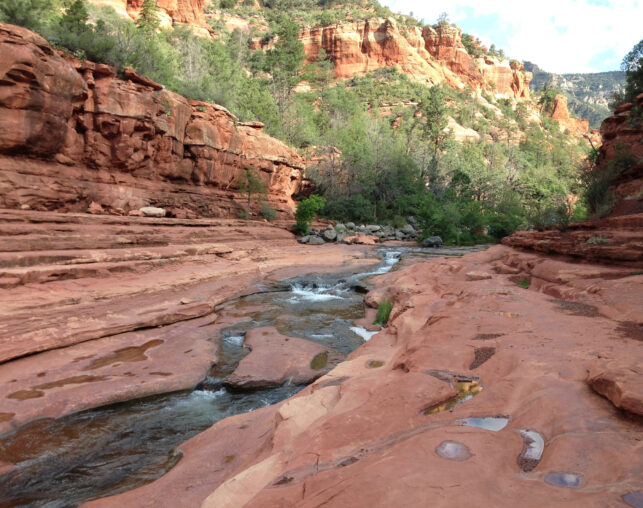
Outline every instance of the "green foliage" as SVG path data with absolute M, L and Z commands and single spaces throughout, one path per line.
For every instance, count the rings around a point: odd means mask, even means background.
M 582 174 L 583 190 L 583 197 L 588 209 L 589 215 L 593 217 L 602 217 L 608 214 L 613 207 L 616 201 L 616 197 L 611 188 L 619 176 L 633 165 L 634 160 L 629 151 L 628 147 L 621 145 L 617 145 L 615 157 L 604 167 L 592 166 Z
M 267 220 L 271 222 L 275 221 L 279 218 L 277 212 L 271 207 L 267 204 L 262 204 L 260 208 L 259 213 Z
M 553 108 L 554 100 L 557 95 L 561 94 L 560 90 L 556 89 L 552 85 L 548 83 L 543 88 L 540 93 L 538 104 L 540 107 L 541 112 L 552 114 Z
M 0 3 L 0 22 L 3 22 L 25 27 L 32 30 L 38 30 L 52 13 L 53 9 L 53 5 L 51 0 L 3 0 Z
M 588 238 L 585 242 L 586 244 L 591 245 L 607 245 L 611 243 L 609 237 L 605 236 L 593 236 Z
M 140 13 L 136 23 L 137 27 L 143 30 L 149 31 L 156 30 L 160 25 L 160 21 L 158 17 L 158 8 L 155 0 L 143 0 Z
M 323 197 L 316 195 L 311 195 L 310 197 L 298 203 L 295 215 L 296 221 L 295 230 L 296 234 L 306 234 L 310 225 L 315 218 L 315 214 L 323 209 L 326 203 L 325 199 Z
M 517 283 L 517 285 L 523 289 L 528 289 L 530 285 L 530 283 L 529 279 L 519 279 Z
M 241 176 L 238 183 L 238 188 L 239 192 L 245 195 L 247 199 L 247 211 L 249 216 L 251 213 L 251 201 L 259 196 L 260 198 L 266 195 L 267 191 L 267 185 L 262 179 L 260 174 L 253 168 L 247 168 Z
M 643 93 L 643 39 L 641 39 L 624 58 L 621 65 L 621 69 L 626 75 L 626 81 L 625 90 L 621 93 L 615 93 L 612 105 L 614 107 L 623 103 L 631 102 L 641 93 Z
M 385 325 L 387 324 L 393 307 L 393 303 L 389 300 L 384 300 L 379 304 L 377 314 L 375 320 L 372 324 L 380 324 Z

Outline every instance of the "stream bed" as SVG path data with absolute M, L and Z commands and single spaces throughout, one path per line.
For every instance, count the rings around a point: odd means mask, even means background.
M 226 323 L 219 334 L 218 361 L 204 381 L 194 390 L 150 397 L 93 409 L 55 420 L 43 419 L 0 437 L 0 462 L 16 463 L 16 469 L 0 477 L 0 507 L 23 507 L 72 508 L 86 501 L 115 494 L 141 486 L 160 477 L 178 463 L 182 455 L 176 449 L 180 444 L 224 418 L 274 404 L 295 394 L 305 386 L 287 385 L 272 389 L 240 392 L 229 391 L 221 385 L 249 350 L 243 346 L 244 334 L 251 329 L 262 326 L 275 326 L 282 334 L 308 339 L 348 355 L 373 334 L 352 323 L 364 316 L 363 296 L 368 286 L 367 277 L 388 272 L 403 258 L 459 256 L 480 248 L 426 249 L 403 247 L 377 249 L 381 263 L 358 274 L 330 274 L 301 276 L 274 284 L 258 293 L 228 301 L 214 310 L 218 320 Z

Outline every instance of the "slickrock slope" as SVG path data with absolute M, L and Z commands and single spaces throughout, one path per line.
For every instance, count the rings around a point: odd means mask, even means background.
M 393 19 L 372 18 L 364 21 L 345 22 L 323 27 L 304 28 L 300 34 L 308 59 L 314 61 L 322 48 L 334 64 L 336 75 L 341 78 L 347 78 L 368 73 L 380 68 L 396 66 L 415 80 L 429 84 L 444 82 L 454 88 L 462 88 L 467 84 L 476 89 L 488 89 L 492 86 L 497 94 L 517 99 L 528 98 L 531 74 L 526 72 L 519 62 L 510 62 L 488 57 L 474 59 L 467 52 L 461 40 L 461 30 L 455 26 L 447 25 L 435 27 L 427 26 L 422 29 L 415 26 L 399 27 Z
M 215 507 L 338 506 L 470 506 L 625 506 L 643 493 L 643 428 L 637 415 L 619 410 L 613 405 L 640 408 L 641 330 L 643 311 L 643 276 L 633 274 L 632 269 L 576 264 L 498 246 L 460 259 L 435 259 L 377 278 L 377 289 L 366 298 L 373 306 L 387 297 L 395 303 L 389 325 L 340 365 L 293 398 L 274 406 L 224 420 L 179 447 L 185 456 L 168 474 L 146 487 L 87 504 L 94 507 L 131 506 Z M 493 417 L 495 431 L 464 425 L 466 418 Z M 530 290 L 523 289 L 515 283 L 519 277 L 532 281 Z M 611 394 L 626 394 L 627 406 L 619 399 Z
M 273 208 L 289 216 L 295 208 L 291 196 L 299 190 L 305 161 L 285 144 L 263 133 L 261 123 L 241 123 L 223 107 L 186 99 L 127 69 L 122 80 L 107 66 L 60 56 L 39 36 L 22 28 L 0 23 L 0 207 L 83 212 L 93 201 L 112 213 L 122 214 L 149 205 L 165 208 L 177 217 L 235 217 L 244 205 L 244 197 L 237 192 L 239 178 L 248 167 L 257 170 L 268 187 L 269 201 Z
M 254 291 L 259 280 L 264 283 L 306 272 L 337 271 L 378 261 L 364 258 L 363 248 L 338 245 L 329 246 L 321 258 L 316 247 L 302 247 L 288 231 L 264 223 L 233 220 L 195 219 L 190 220 L 60 214 L 47 212 L 0 210 L 0 433 L 39 417 L 57 417 L 92 407 L 152 394 L 194 387 L 205 376 L 215 359 L 219 327 L 213 325 L 215 306 L 231 298 Z

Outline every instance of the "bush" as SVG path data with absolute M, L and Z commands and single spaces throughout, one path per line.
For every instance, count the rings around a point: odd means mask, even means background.
M 373 324 L 379 324 L 386 325 L 388 321 L 393 307 L 393 303 L 389 300 L 385 300 L 379 304 L 376 318 Z
M 277 220 L 278 218 L 278 213 L 271 207 L 267 204 L 262 204 L 260 208 L 259 213 L 267 220 L 271 222 Z
M 325 199 L 323 197 L 316 195 L 311 195 L 310 197 L 298 203 L 297 209 L 295 214 L 296 222 L 294 230 L 296 234 L 305 235 L 308 231 L 309 226 L 315 218 L 315 214 L 323 209 L 326 203 Z

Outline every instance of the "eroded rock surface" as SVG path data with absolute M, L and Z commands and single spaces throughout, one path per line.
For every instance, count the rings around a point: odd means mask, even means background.
M 364 248 L 336 245 L 328 246 L 320 259 L 314 248 L 298 245 L 292 233 L 264 223 L 235 220 L 156 218 L 0 210 L 0 434 L 39 417 L 56 417 L 109 403 L 193 387 L 204 378 L 216 357 L 216 340 L 223 324 L 218 323 L 215 307 L 224 301 L 256 289 L 256 284 L 298 275 L 301 271 L 322 272 L 374 263 L 378 260 L 365 258 Z
M 287 382 L 291 384 L 308 384 L 329 371 L 340 361 L 341 355 L 337 352 L 314 342 L 308 340 L 282 335 L 273 327 L 262 327 L 253 329 L 246 334 L 244 345 L 250 348 L 251 352 L 241 360 L 237 368 L 226 380 L 226 385 L 234 388 L 243 389 L 262 388 L 280 386 Z
M 607 506 L 620 504 L 622 496 L 642 490 L 643 432 L 639 422 L 622 418 L 610 402 L 587 388 L 587 369 L 599 359 L 628 360 L 638 352 L 643 300 L 642 279 L 618 268 L 554 261 L 542 255 L 522 253 L 501 245 L 458 259 L 434 259 L 375 278 L 377 289 L 366 301 L 373 306 L 386 297 L 395 303 L 388 325 L 334 369 L 288 401 L 258 411 L 224 420 L 180 447 L 185 456 L 173 470 L 149 486 L 91 503 L 87 506 L 153 506 L 168 502 L 176 506 L 393 506 L 402 498 L 407 506 L 466 506 L 475 495 L 475 506 Z M 526 429 L 542 437 L 544 451 L 523 473 Z M 509 422 L 497 431 L 460 425 L 463 418 L 481 418 L 502 415 Z M 547 277 L 549 283 L 524 289 L 516 284 L 516 276 L 523 278 Z M 484 362 L 475 362 L 474 351 L 482 345 L 496 352 Z M 485 272 L 492 277 L 474 281 L 466 280 L 468 272 Z M 458 387 L 477 383 L 475 393 Z
M 340 78 L 349 78 L 365 74 L 380 68 L 397 66 L 400 70 L 415 80 L 429 84 L 445 82 L 453 88 L 459 88 L 467 84 L 479 89 L 493 88 L 498 94 L 517 99 L 529 97 L 529 83 L 532 73 L 525 72 L 521 63 L 502 61 L 488 56 L 474 60 L 467 52 L 461 40 L 461 29 L 451 25 L 418 27 L 412 26 L 401 27 L 391 18 L 371 18 L 363 21 L 349 21 L 322 27 L 308 27 L 301 30 L 300 38 L 304 45 L 307 57 L 311 61 L 318 57 L 320 50 L 324 50 L 334 64 L 336 75 Z
M 256 122 L 242 123 L 221 106 L 189 100 L 126 68 L 123 79 L 116 78 L 114 69 L 104 65 L 62 56 L 37 34 L 13 25 L 0 24 L 0 80 L 3 86 L 0 96 L 0 207 L 81 212 L 94 203 L 106 212 L 120 215 L 148 206 L 165 208 L 172 217 L 234 217 L 245 207 L 244 198 L 238 191 L 239 179 L 247 168 L 255 170 L 267 186 L 270 206 L 289 218 L 295 206 L 291 196 L 299 190 L 305 165 L 303 158 L 284 144 L 262 132 L 262 124 Z

